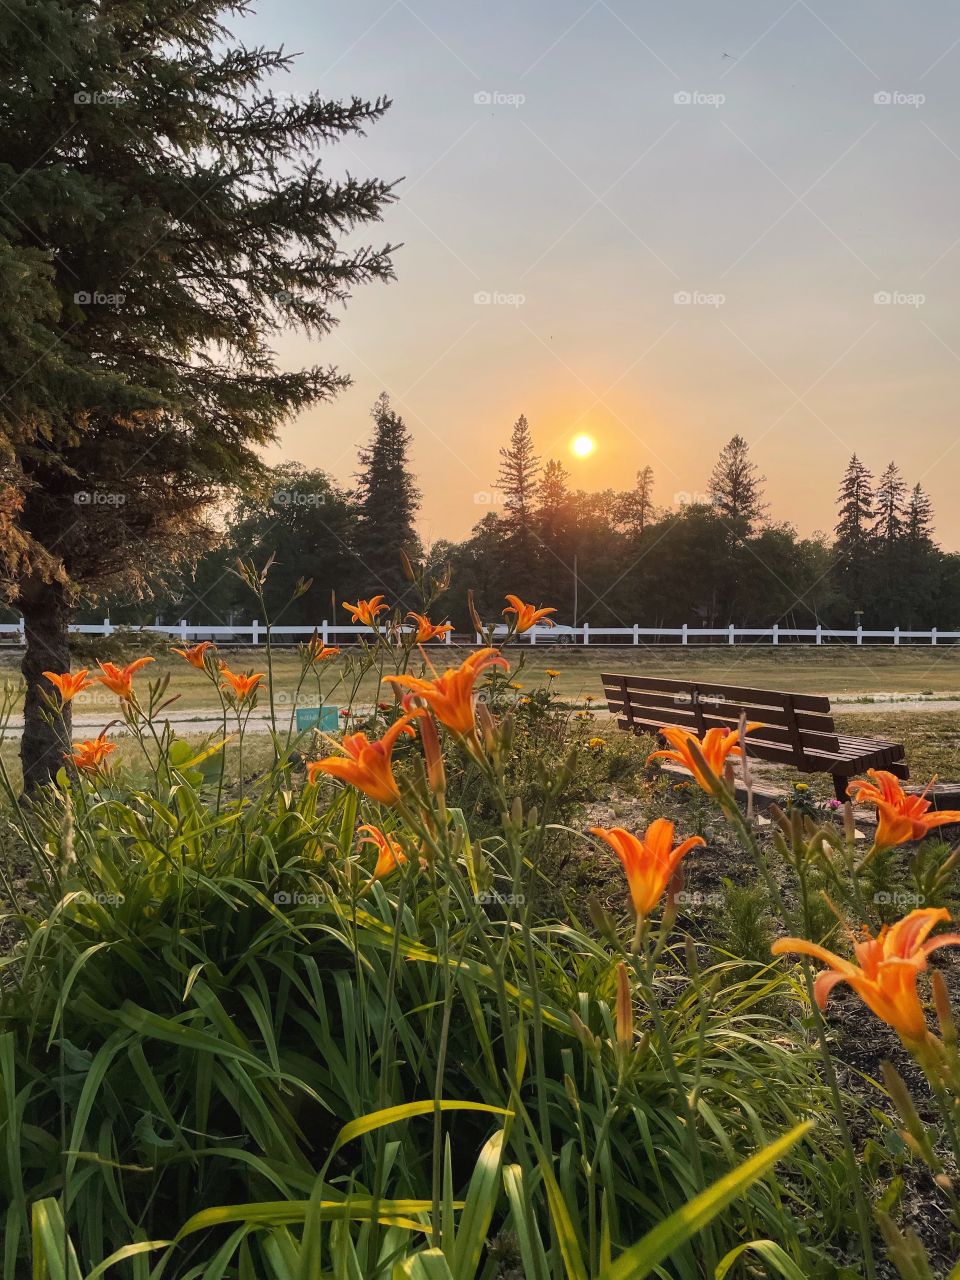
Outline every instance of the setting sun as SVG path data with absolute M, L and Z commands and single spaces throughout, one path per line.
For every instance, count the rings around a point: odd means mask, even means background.
M 596 449 L 596 442 L 594 438 L 587 434 L 579 434 L 571 440 L 570 449 L 574 456 L 581 458 L 585 458 L 591 455 Z

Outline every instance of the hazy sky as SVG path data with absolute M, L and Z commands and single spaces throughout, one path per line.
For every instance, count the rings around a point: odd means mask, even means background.
M 368 136 L 327 152 L 331 167 L 405 180 L 384 223 L 364 239 L 402 241 L 395 283 L 359 291 L 335 334 L 321 345 L 285 339 L 282 359 L 334 362 L 356 379 L 353 389 L 284 430 L 281 453 L 349 480 L 375 395 L 386 388 L 415 436 L 414 460 L 424 495 L 422 529 L 427 538 L 463 536 L 487 508 L 474 499 L 494 487 L 499 449 L 520 412 L 528 415 L 541 455 L 563 457 L 578 488 L 628 487 L 641 465 L 654 466 L 657 501 L 667 506 L 703 491 L 715 454 L 735 431 L 745 435 L 768 482 L 773 513 L 807 531 L 832 528 L 838 478 L 854 449 L 878 475 L 892 457 L 931 493 L 943 545 L 959 548 L 960 410 L 960 7 L 938 0 L 919 5 L 880 0 L 635 3 L 627 0 L 349 0 L 261 0 L 261 12 L 239 28 L 246 42 L 281 43 L 303 55 L 279 91 L 393 97 L 392 111 Z M 586 430 L 599 446 L 587 462 L 569 457 L 569 439 Z

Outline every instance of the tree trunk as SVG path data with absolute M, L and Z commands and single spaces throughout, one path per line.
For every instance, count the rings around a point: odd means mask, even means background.
M 61 715 L 50 708 L 43 694 L 56 694 L 54 687 L 43 675 L 44 670 L 62 674 L 70 670 L 68 638 L 69 611 L 64 586 L 60 583 L 31 580 L 21 587 L 19 603 L 24 618 L 26 649 L 21 668 L 26 684 L 21 754 L 24 788 L 29 792 L 52 780 L 64 763 L 64 753 L 69 749 L 71 737 L 71 704 L 66 702 Z

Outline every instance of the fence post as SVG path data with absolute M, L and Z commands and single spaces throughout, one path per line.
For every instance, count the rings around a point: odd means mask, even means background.
M 822 624 L 818 623 L 816 629 L 816 645 L 822 645 Z
M 730 624 L 728 630 L 728 635 L 729 637 L 728 642 L 731 646 L 735 644 L 735 631 L 734 624 Z
M 475 635 L 475 644 L 480 645 L 482 641 L 482 635 L 478 631 Z
M 19 629 L 20 643 L 25 645 L 25 619 L 22 615 L 19 621 Z
M 899 646 L 900 642 L 900 630 L 899 626 L 894 628 L 893 638 L 893 642 L 894 646 Z
M 258 620 L 254 619 L 251 624 L 251 642 L 255 647 L 259 642 L 259 631 L 260 625 Z
M 186 619 L 180 619 L 180 637 L 182 643 L 186 644 L 187 638 L 187 623 Z
M 856 642 L 858 646 L 862 646 L 863 635 L 863 631 L 862 624 L 858 624 L 857 631 L 857 638 Z
M 583 626 L 583 642 L 585 646 L 589 644 L 589 625 L 586 621 Z
M 639 625 L 635 624 L 633 628 L 633 645 L 639 645 Z
M 102 634 L 105 636 L 111 636 L 113 629 L 111 624 L 109 618 L 105 618 L 103 624 L 103 629 Z
M 536 627 L 535 625 L 530 628 L 530 644 L 535 646 L 536 640 Z
M 452 642 L 452 631 L 449 630 L 445 632 L 444 639 L 444 643 L 449 646 Z
M 685 646 L 688 644 L 688 624 L 683 624 L 682 629 L 681 644 Z
M 931 644 L 935 646 L 937 645 L 937 628 L 933 627 L 931 630 Z
M 777 647 L 779 643 L 779 626 L 775 623 L 772 628 L 772 644 Z

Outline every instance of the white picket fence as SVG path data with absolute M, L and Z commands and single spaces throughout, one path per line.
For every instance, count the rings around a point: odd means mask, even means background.
M 888 644 L 896 647 L 902 644 L 948 645 L 960 642 L 960 631 L 892 629 L 888 630 L 813 628 L 786 628 L 775 624 L 768 628 L 744 628 L 733 626 L 710 628 L 685 624 L 679 628 L 654 627 L 595 627 L 585 624 L 581 626 L 532 627 L 522 638 L 531 645 L 571 644 L 588 646 L 592 643 L 628 645 L 689 644 L 765 645 L 796 644 Z M 163 634 L 184 643 L 210 640 L 229 645 L 263 645 L 268 630 L 259 620 L 228 625 L 189 624 L 183 619 L 179 623 L 128 628 Z M 324 644 L 352 643 L 372 632 L 363 625 L 332 624 L 325 620 L 315 625 L 276 625 L 271 628 L 271 637 L 278 645 L 295 644 L 317 633 Z M 70 631 L 93 636 L 110 636 L 118 627 L 107 619 L 101 624 L 72 624 Z M 16 646 L 24 644 L 23 621 L 0 624 L 0 640 Z M 445 643 L 483 643 L 480 635 L 447 633 Z M 503 636 L 505 627 L 497 626 L 495 636 Z

